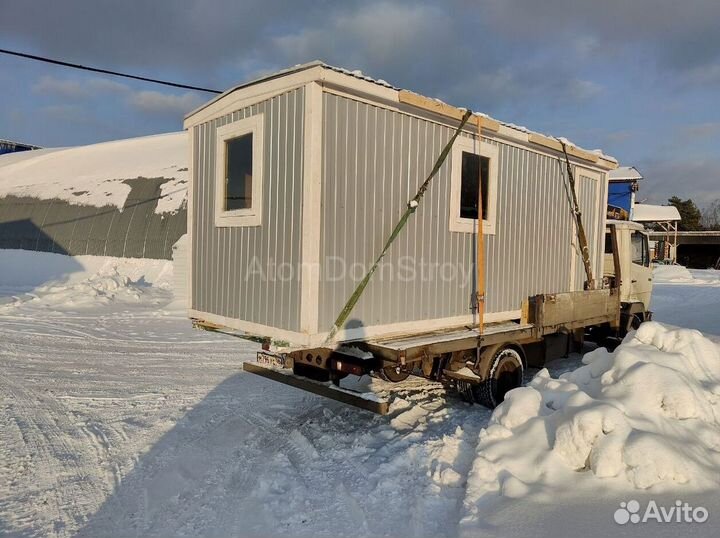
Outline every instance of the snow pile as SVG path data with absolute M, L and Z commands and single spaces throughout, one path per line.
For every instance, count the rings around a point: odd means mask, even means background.
M 16 250 L 2 250 L 0 256 L 0 305 L 10 308 L 29 302 L 38 306 L 86 308 L 102 305 L 136 303 L 142 301 L 152 303 L 168 302 L 172 297 L 173 266 L 171 261 L 165 260 L 132 259 L 92 256 L 71 257 L 59 254 Z
M 693 275 L 691 273 L 686 267 L 679 265 L 656 265 L 653 270 L 653 278 L 656 283 L 689 283 L 694 281 Z
M 613 488 L 625 492 L 629 489 L 648 490 L 655 493 L 675 490 L 696 491 L 720 487 L 720 349 L 696 330 L 671 329 L 650 321 L 629 335 L 613 354 L 602 347 L 584 356 L 582 367 L 553 379 L 545 368 L 539 372 L 528 386 L 509 392 L 505 402 L 496 409 L 487 428 L 481 431 L 477 458 L 468 479 L 464 524 L 467 528 L 479 523 L 483 504 L 505 498 L 531 497 L 541 502 L 551 502 L 558 491 L 570 491 L 583 486 Z
M 36 150 L 0 156 L 0 195 L 28 196 L 43 199 L 60 199 L 74 204 L 96 206 L 114 205 L 122 209 L 131 190 L 125 180 L 139 178 L 165 178 L 169 179 L 161 187 L 161 195 L 156 212 L 174 212 L 180 209 L 186 199 L 188 175 L 187 133 L 179 132 L 102 143 L 71 148 Z
M 97 274 L 92 275 L 78 283 L 70 284 L 53 283 L 36 288 L 34 292 L 45 303 L 63 304 L 69 306 L 76 307 L 80 306 L 91 307 L 100 304 L 109 304 L 113 302 L 139 302 L 144 294 L 144 289 L 150 286 L 144 280 L 132 281 L 128 276 L 120 274 L 116 267 L 111 267 Z

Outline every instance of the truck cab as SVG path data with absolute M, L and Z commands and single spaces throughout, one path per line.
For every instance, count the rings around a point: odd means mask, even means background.
M 636 328 L 641 323 L 651 318 L 650 310 L 653 275 L 651 266 L 648 235 L 641 224 L 629 221 L 617 220 L 608 220 L 606 228 L 603 279 L 606 287 L 619 287 L 621 304 L 621 337 L 629 330 Z

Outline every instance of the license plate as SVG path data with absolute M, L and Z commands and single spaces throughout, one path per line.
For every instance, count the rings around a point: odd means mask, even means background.
M 277 355 L 269 353 L 263 352 L 258 352 L 256 360 L 257 363 L 275 367 L 280 368 L 288 368 L 286 357 L 282 355 Z

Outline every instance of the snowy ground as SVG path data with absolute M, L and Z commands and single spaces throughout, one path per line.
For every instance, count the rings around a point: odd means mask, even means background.
M 640 526 L 618 526 L 611 517 L 621 501 L 648 497 L 628 484 L 626 497 L 615 483 L 586 477 L 540 498 L 510 481 L 506 493 L 477 500 L 479 462 L 485 457 L 479 433 L 490 424 L 490 411 L 468 406 L 439 388 L 417 380 L 407 381 L 390 417 L 379 417 L 241 372 L 241 362 L 251 358 L 258 346 L 234 337 L 191 329 L 170 289 L 170 263 L 63 257 L 0 250 L 0 535 L 45 536 L 390 536 L 493 536 L 636 535 Z M 655 286 L 656 319 L 720 334 L 720 272 L 697 272 L 668 276 Z M 707 523 L 644 527 L 644 535 L 677 534 L 679 525 L 687 535 L 717 535 L 720 504 L 716 495 L 681 488 L 682 498 L 711 510 Z M 553 376 L 580 366 L 579 355 L 549 365 Z M 530 446 L 517 457 L 527 463 Z M 682 308 L 688 296 L 695 306 Z M 552 480 L 538 479 L 536 484 L 552 484 Z

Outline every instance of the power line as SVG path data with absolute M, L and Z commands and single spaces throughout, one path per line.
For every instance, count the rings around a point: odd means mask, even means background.
M 179 88 L 218 94 L 223 93 L 217 90 L 182 84 L 144 77 L 103 69 L 81 65 L 24 53 L 4 49 L 0 49 L 0 53 L 38 61 L 71 68 L 99 73 L 121 77 L 174 87 Z

